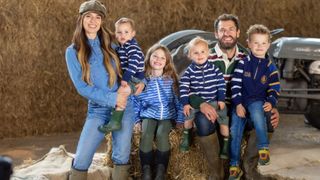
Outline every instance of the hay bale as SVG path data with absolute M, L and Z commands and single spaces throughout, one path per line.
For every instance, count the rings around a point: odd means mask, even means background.
M 168 169 L 168 180 L 172 179 L 173 180 L 181 179 L 186 180 L 205 180 L 208 175 L 208 170 L 206 161 L 201 150 L 200 149 L 197 137 L 191 147 L 189 152 L 180 152 L 179 149 L 180 139 L 182 131 L 177 129 L 173 129 L 170 134 L 171 154 Z M 131 158 L 130 160 L 132 165 L 131 170 L 131 175 L 134 177 L 141 177 L 141 171 L 139 155 L 139 148 L 140 134 L 134 134 L 132 141 Z M 111 156 L 111 137 L 109 134 L 106 138 L 108 149 L 106 152 L 105 163 L 108 167 L 113 167 Z

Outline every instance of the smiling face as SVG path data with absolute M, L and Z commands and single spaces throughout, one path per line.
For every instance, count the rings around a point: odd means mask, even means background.
M 248 46 L 250 49 L 253 55 L 259 58 L 265 58 L 265 56 L 270 46 L 270 44 L 269 35 L 265 34 L 252 34 L 249 39 L 248 42 Z
M 166 64 L 166 56 L 165 52 L 161 49 L 158 49 L 152 53 L 150 57 L 150 65 L 152 69 L 152 70 L 163 71 L 164 68 Z
M 116 38 L 118 42 L 122 45 L 129 41 L 130 40 L 135 36 L 135 32 L 132 27 L 130 23 L 121 23 L 117 25 L 116 26 Z
M 97 32 L 100 30 L 102 22 L 102 16 L 100 14 L 93 12 L 89 12 L 85 14 L 84 13 L 83 22 L 83 27 L 85 31 L 86 36 L 90 39 L 94 39 L 97 35 Z
M 218 27 L 216 33 L 215 31 L 215 36 L 218 40 L 221 49 L 223 49 L 228 50 L 234 48 L 236 44 L 240 34 L 240 30 L 238 29 L 237 28 L 235 24 L 232 20 L 227 20 L 225 21 L 221 21 L 218 23 Z
M 197 64 L 199 65 L 204 64 L 207 60 L 209 55 L 209 51 L 208 44 L 207 44 L 203 42 L 199 42 L 191 46 L 189 50 L 188 57 L 192 60 Z

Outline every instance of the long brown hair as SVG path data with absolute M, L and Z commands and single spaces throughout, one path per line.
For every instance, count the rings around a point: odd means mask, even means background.
M 108 83 L 109 87 L 115 84 L 117 79 L 117 76 L 122 77 L 121 72 L 119 59 L 116 53 L 112 48 L 111 45 L 114 39 L 113 33 L 108 29 L 104 25 L 104 18 L 103 18 L 100 30 L 98 31 L 97 36 L 99 37 L 101 48 L 104 58 L 104 64 L 106 69 L 109 74 L 109 78 Z M 76 28 L 73 37 L 72 41 L 77 52 L 77 57 L 80 63 L 82 70 L 82 79 L 91 86 L 90 73 L 89 58 L 91 54 L 91 49 L 88 43 L 88 39 L 85 33 L 83 26 L 83 19 L 86 13 L 78 16 Z M 112 60 L 113 59 L 116 67 L 116 71 L 112 65 Z
M 152 54 L 159 49 L 163 50 L 165 54 L 166 60 L 166 64 L 163 70 L 163 77 L 165 77 L 173 79 L 173 88 L 174 92 L 178 95 L 179 94 L 178 77 L 176 70 L 174 66 L 173 60 L 169 50 L 164 46 L 160 44 L 156 43 L 158 44 L 154 44 L 148 51 L 145 58 L 145 76 L 147 77 L 151 77 L 152 73 L 152 68 L 150 64 L 150 59 Z

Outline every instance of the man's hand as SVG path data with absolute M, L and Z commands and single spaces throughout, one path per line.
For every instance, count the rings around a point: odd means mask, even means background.
M 275 108 L 274 107 L 271 111 L 272 114 L 271 119 L 271 123 L 273 127 L 273 128 L 277 128 L 279 123 L 280 117 L 279 111 Z
M 244 118 L 245 118 L 246 112 L 246 111 L 242 104 L 238 104 L 236 107 L 236 112 L 239 117 Z
M 139 95 L 143 90 L 145 86 L 146 85 L 142 82 L 139 83 L 135 85 L 136 91 L 134 95 Z
M 200 111 L 205 115 L 207 119 L 213 123 L 215 122 L 218 116 L 218 115 L 215 109 L 209 104 L 205 102 L 203 103 L 201 103 L 200 107 Z

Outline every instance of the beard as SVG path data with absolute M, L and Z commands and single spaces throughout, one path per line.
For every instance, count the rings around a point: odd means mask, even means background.
M 218 40 L 219 46 L 221 49 L 228 50 L 232 49 L 236 46 L 237 42 L 237 38 L 230 37 L 234 40 L 231 42 L 226 43 L 221 39 L 225 38 L 225 36 L 223 37 Z

